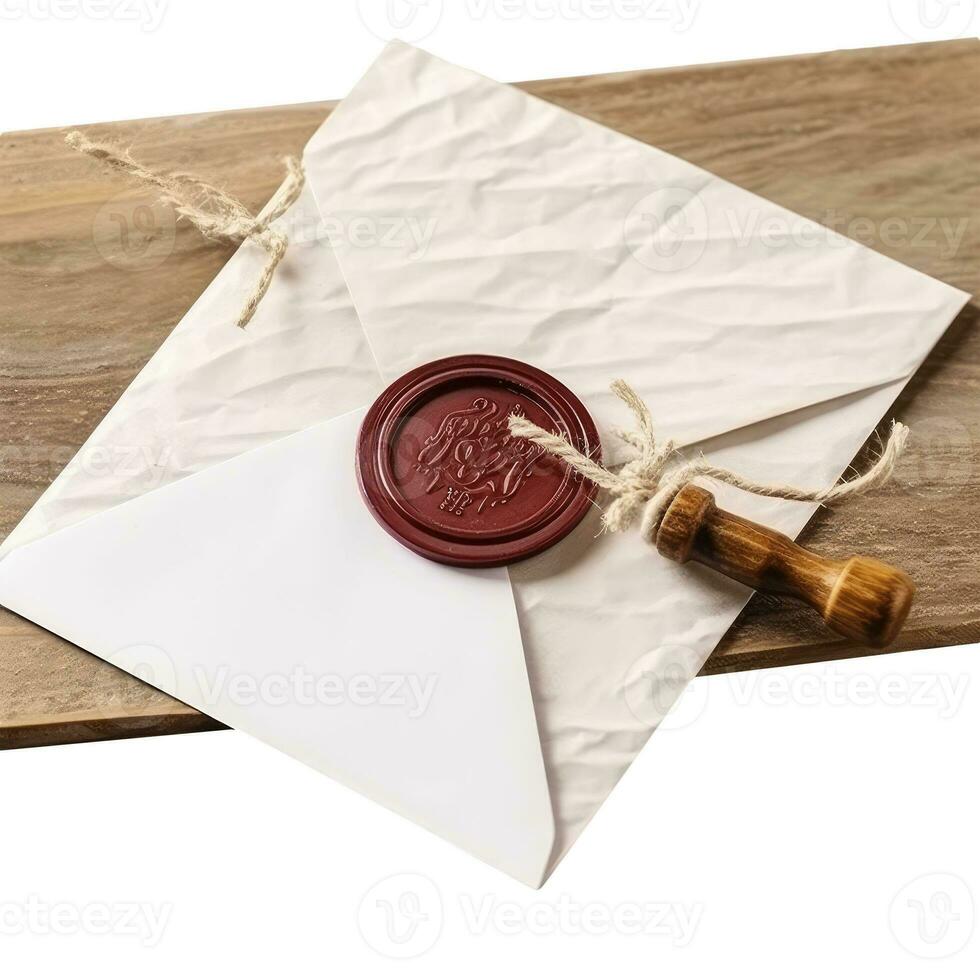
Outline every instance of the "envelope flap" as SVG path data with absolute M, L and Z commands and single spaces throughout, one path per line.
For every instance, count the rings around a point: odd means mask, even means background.
M 352 465 L 360 411 L 253 450 L 14 549 L 0 561 L 0 603 L 227 724 L 254 735 L 406 816 L 531 885 L 540 884 L 553 846 L 554 824 L 517 619 L 504 570 L 454 570 L 419 558 L 387 537 L 362 505 Z
M 472 351 L 517 356 L 552 372 L 582 397 L 604 427 L 623 419 L 605 389 L 612 378 L 626 376 L 649 402 L 660 430 L 683 444 L 910 375 L 968 296 L 661 151 L 525 94 L 397 42 L 390 45 L 307 148 L 308 174 L 365 330 L 383 372 L 390 378 L 427 359 Z

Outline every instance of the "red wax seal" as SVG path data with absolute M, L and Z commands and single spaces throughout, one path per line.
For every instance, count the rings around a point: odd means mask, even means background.
M 451 565 L 481 567 L 502 565 L 537 554 L 570 532 L 585 515 L 595 494 L 595 486 L 533 443 L 510 435 L 507 417 L 517 413 L 548 430 L 560 433 L 581 451 L 598 459 L 600 450 L 596 427 L 582 404 L 563 384 L 536 368 L 505 357 L 474 355 L 445 358 L 416 368 L 390 385 L 376 400 L 363 421 L 358 440 L 357 469 L 361 493 L 380 524 L 401 543 L 424 557 Z

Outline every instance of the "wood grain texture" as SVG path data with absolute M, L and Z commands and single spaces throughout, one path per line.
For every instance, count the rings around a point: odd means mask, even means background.
M 980 45 L 972 40 L 713 66 L 535 82 L 521 86 L 532 93 L 665 149 L 973 294 L 980 289 Z M 63 147 L 63 129 L 3 135 L 0 153 L 0 536 L 8 533 L 71 456 L 231 254 L 181 225 L 148 195 Z M 871 497 L 855 498 L 817 516 L 800 540 L 827 556 L 870 553 L 907 569 L 918 586 L 916 604 L 895 648 L 927 647 L 980 640 L 977 556 L 980 551 L 980 344 L 977 306 L 971 304 L 944 337 L 893 409 L 913 430 L 912 444 L 893 484 Z M 221 726 L 7 611 L 0 611 L 0 747 L 10 747 L 196 730 Z M 299 152 L 332 106 L 315 104 L 91 126 L 88 132 L 129 143 L 148 166 L 192 170 L 228 188 L 253 208 L 261 207 L 280 181 L 282 155 Z M 757 595 L 707 663 L 706 672 L 832 659 L 870 652 L 830 633 L 811 610 Z
M 714 495 L 708 490 L 690 482 L 680 490 L 663 517 L 655 539 L 659 554 L 681 563 L 694 560 L 753 589 L 765 593 L 796 598 L 816 610 L 835 633 L 862 644 L 878 648 L 891 644 L 907 618 L 915 588 L 905 572 L 865 555 L 832 560 L 807 549 L 784 534 L 717 507 Z

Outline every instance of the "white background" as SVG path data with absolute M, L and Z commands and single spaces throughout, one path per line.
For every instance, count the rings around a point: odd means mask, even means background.
M 976 977 L 980 957 L 973 902 L 980 898 L 975 751 L 980 733 L 977 647 L 962 648 L 697 680 L 545 888 L 534 893 L 302 766 L 235 732 L 9 752 L 0 757 L 0 972 L 11 977 L 323 976 L 490 977 L 517 975 L 705 977 L 737 971 L 763 978 L 820 976 Z M 391 33 L 384 1 L 312 3 L 295 0 L 0 0 L 0 126 L 12 129 L 342 97 Z M 980 16 L 972 0 L 879 0 L 654 2 L 645 18 L 634 16 L 647 0 L 420 0 L 415 10 L 398 3 L 394 13 L 410 20 L 402 36 L 455 61 L 504 80 L 730 60 L 977 34 Z

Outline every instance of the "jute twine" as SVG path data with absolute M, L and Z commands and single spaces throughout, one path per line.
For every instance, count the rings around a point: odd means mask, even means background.
M 298 199 L 305 182 L 303 166 L 297 158 L 287 157 L 284 161 L 287 171 L 285 178 L 259 217 L 251 214 L 239 200 L 221 189 L 188 173 L 160 174 L 136 162 L 128 151 L 109 143 L 90 140 L 78 131 L 72 131 L 64 138 L 68 145 L 147 185 L 158 188 L 163 201 L 173 206 L 179 218 L 186 218 L 208 239 L 228 244 L 239 244 L 249 239 L 268 252 L 268 259 L 256 284 L 246 299 L 237 321 L 238 326 L 244 328 L 250 321 L 271 283 L 274 274 L 288 247 L 288 236 L 280 230 L 269 227 Z
M 702 456 L 687 462 L 679 456 L 676 444 L 669 439 L 661 443 L 655 438 L 652 418 L 648 407 L 626 381 L 616 380 L 610 388 L 632 411 L 637 425 L 636 431 L 621 431 L 616 434 L 636 450 L 636 456 L 617 472 L 612 472 L 577 450 L 562 436 L 541 428 L 522 416 L 510 415 L 509 426 L 512 435 L 532 441 L 608 492 L 612 498 L 602 515 L 605 529 L 615 532 L 626 530 L 641 516 L 641 534 L 652 544 L 664 515 L 678 492 L 689 482 L 698 477 L 707 477 L 757 495 L 795 501 L 826 503 L 871 491 L 887 482 L 904 449 L 910 430 L 903 423 L 895 422 L 876 462 L 868 471 L 857 477 L 820 490 L 803 489 L 792 485 L 759 483 L 712 463 Z

